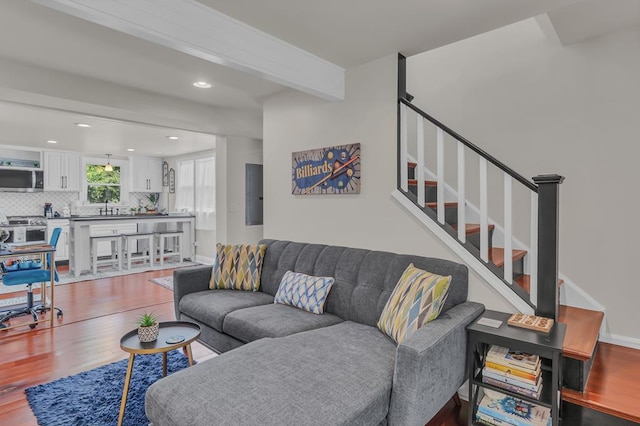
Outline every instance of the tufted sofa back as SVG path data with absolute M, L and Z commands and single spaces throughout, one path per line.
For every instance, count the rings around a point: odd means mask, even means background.
M 466 300 L 468 288 L 468 271 L 466 266 L 448 260 L 343 247 L 275 240 L 263 240 L 259 243 L 267 245 L 261 276 L 260 290 L 274 296 L 284 274 L 289 270 L 310 275 L 334 277 L 335 282 L 327 299 L 325 310 L 344 319 L 375 326 L 388 299 L 399 278 L 410 263 L 421 269 L 442 275 L 451 275 L 452 279 L 448 297 L 442 312 Z

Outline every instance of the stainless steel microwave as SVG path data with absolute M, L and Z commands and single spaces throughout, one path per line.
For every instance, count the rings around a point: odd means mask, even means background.
M 0 169 L 0 191 L 9 192 L 43 192 L 43 172 L 41 171 L 18 170 L 4 169 Z

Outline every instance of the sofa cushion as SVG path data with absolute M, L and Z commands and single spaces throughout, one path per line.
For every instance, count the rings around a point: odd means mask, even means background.
M 393 379 L 396 345 L 375 327 L 352 322 L 344 322 L 336 325 L 274 339 L 261 339 L 166 377 L 151 385 L 146 394 L 146 412 L 150 421 L 157 425 L 265 425 L 378 425 L 386 418 Z
M 265 337 L 283 337 L 296 333 L 333 325 L 344 321 L 337 316 L 330 314 L 316 315 L 290 306 L 279 304 L 270 304 L 238 310 L 230 313 L 225 317 L 223 325 L 223 332 L 243 342 L 250 342 Z
M 274 298 L 274 303 L 279 303 L 292 306 L 316 314 L 322 314 L 324 311 L 324 305 L 327 297 L 335 281 L 333 277 L 320 277 L 289 271 L 283 276 L 278 290 Z
M 451 276 L 446 277 L 422 270 L 411 264 L 405 270 L 394 289 L 382 313 L 377 325 L 380 329 L 398 343 L 401 343 L 418 329 L 427 323 L 437 318 L 441 311 L 447 297 Z
M 239 309 L 268 304 L 273 304 L 273 297 L 267 294 L 260 292 L 251 292 L 232 290 L 207 290 L 188 294 L 181 299 L 179 303 L 179 308 L 180 312 L 205 324 L 219 331 L 223 331 L 223 323 L 225 316 L 231 312 Z
M 216 246 L 216 256 L 210 281 L 210 289 L 227 289 L 251 291 L 258 291 L 260 284 L 260 278 L 266 245 L 225 245 L 218 243 Z

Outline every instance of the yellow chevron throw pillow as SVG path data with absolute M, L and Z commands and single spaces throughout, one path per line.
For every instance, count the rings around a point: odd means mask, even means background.
M 210 289 L 226 289 L 250 291 L 258 291 L 260 284 L 260 277 L 263 260 L 267 245 L 225 245 L 218 243 L 216 246 L 216 256 L 209 285 Z
M 413 264 L 410 264 L 401 276 L 384 308 L 377 325 L 380 330 L 391 337 L 395 342 L 399 344 L 424 325 L 437 318 L 443 307 L 448 294 L 451 276 L 442 276 L 416 268 Z

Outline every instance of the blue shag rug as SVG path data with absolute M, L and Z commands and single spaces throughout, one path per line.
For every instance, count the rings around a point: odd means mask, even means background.
M 87 425 L 97 426 L 117 424 L 125 375 L 129 358 L 45 384 L 32 387 L 25 390 L 29 404 L 40 426 Z M 153 355 L 139 355 L 135 358 L 123 424 L 129 426 L 145 426 L 149 424 L 144 411 L 144 399 L 147 388 L 162 377 L 162 354 Z M 168 352 L 168 374 L 189 366 L 187 357 L 178 350 Z

